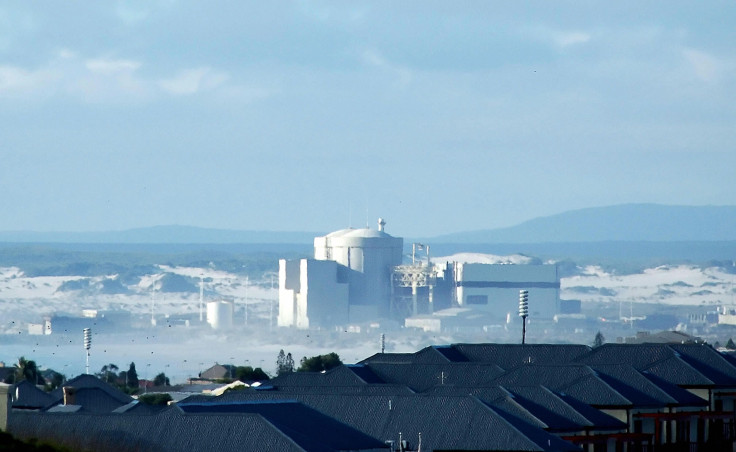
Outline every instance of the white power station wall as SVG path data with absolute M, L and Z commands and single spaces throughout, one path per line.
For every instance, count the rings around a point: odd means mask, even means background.
M 379 219 L 379 229 L 362 228 L 356 229 L 350 228 L 337 231 L 314 239 L 314 259 L 303 259 L 296 261 L 279 260 L 279 304 L 278 325 L 302 328 L 329 327 L 355 322 L 374 320 L 382 315 L 388 315 L 390 309 L 392 268 L 402 263 L 403 239 L 393 237 L 383 231 L 384 221 Z
M 332 260 L 348 268 L 347 281 L 350 286 L 350 305 L 367 305 L 387 309 L 390 303 L 392 267 L 402 264 L 403 239 L 393 237 L 385 232 L 368 228 L 340 230 L 314 240 L 315 254 L 315 260 Z
M 560 284 L 556 265 L 525 265 L 501 264 L 458 263 L 456 267 L 455 281 L 457 302 L 460 306 L 489 312 L 497 314 L 499 318 L 504 317 L 509 313 L 515 314 L 518 309 L 519 295 L 519 290 L 524 289 L 529 291 L 529 307 L 530 317 L 550 319 L 559 312 L 559 294 Z
M 333 261 L 322 261 L 311 259 L 303 259 L 296 261 L 289 261 L 281 259 L 279 267 L 279 307 L 278 326 L 294 326 L 301 329 L 348 324 L 348 305 L 349 287 L 347 283 L 340 281 L 339 275 L 340 265 Z

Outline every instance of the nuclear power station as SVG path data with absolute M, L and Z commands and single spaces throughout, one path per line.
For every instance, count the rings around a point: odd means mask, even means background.
M 368 227 L 342 229 L 314 239 L 314 258 L 279 261 L 279 304 L 278 325 L 303 329 L 314 328 L 328 328 L 375 321 L 388 318 L 400 320 L 420 315 L 431 315 L 438 311 L 453 307 L 480 311 L 490 318 L 502 320 L 517 308 L 519 290 L 528 290 L 532 301 L 529 305 L 530 316 L 551 319 L 559 310 L 559 280 L 556 265 L 534 265 L 488 264 L 449 262 L 438 265 L 432 264 L 428 245 L 413 244 L 410 255 L 404 256 L 404 244 L 402 238 L 392 236 L 385 231 L 385 221 L 379 218 L 377 230 Z

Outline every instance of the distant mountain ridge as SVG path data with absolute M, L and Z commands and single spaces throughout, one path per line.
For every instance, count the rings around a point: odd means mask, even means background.
M 625 204 L 613 206 L 579 209 L 550 216 L 537 218 L 506 228 L 461 232 L 420 239 L 431 243 L 490 244 L 613 242 L 617 241 L 636 242 L 671 242 L 736 241 L 736 206 L 676 206 L 652 204 Z M 0 232 L 0 242 L 20 243 L 110 243 L 133 244 L 249 244 L 277 243 L 311 244 L 314 237 L 325 234 L 305 231 L 254 231 L 232 230 L 170 225 L 115 231 L 93 232 L 32 232 L 22 231 Z M 414 239 L 406 238 L 407 242 Z
M 580 209 L 545 217 L 536 218 L 511 227 L 497 229 L 462 232 L 433 237 L 431 240 L 438 243 L 531 243 L 631 241 L 677 242 L 682 241 L 729 241 L 736 240 L 736 206 L 677 206 L 653 204 L 625 204 L 612 206 Z

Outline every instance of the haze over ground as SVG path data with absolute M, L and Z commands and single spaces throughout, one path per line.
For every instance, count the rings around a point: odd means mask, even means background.
M 349 225 L 373 225 L 378 215 L 388 219 L 387 231 L 397 236 L 424 237 L 460 231 L 496 228 L 578 208 L 636 202 L 688 205 L 736 205 L 733 179 L 736 112 L 736 12 L 730 2 L 643 4 L 639 2 L 377 2 L 202 2 L 161 0 L 125 2 L 43 4 L 11 1 L 0 6 L 0 182 L 3 198 L 0 230 L 98 231 L 173 224 L 241 230 L 331 231 Z

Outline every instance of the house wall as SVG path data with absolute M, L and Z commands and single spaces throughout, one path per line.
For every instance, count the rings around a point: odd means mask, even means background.
M 10 412 L 11 406 L 10 395 L 10 390 L 11 386 L 0 382 L 0 431 L 6 432 L 8 424 L 8 417 Z

